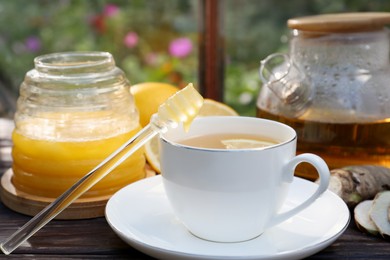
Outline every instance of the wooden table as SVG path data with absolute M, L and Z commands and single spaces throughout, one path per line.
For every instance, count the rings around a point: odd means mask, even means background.
M 16 250 L 11 255 L 7 256 L 0 253 L 0 259 L 151 259 L 148 256 L 132 248 L 122 241 L 111 229 L 103 217 L 94 219 L 82 220 L 54 220 L 42 229 Z M 324 250 L 308 258 L 309 259 L 349 259 L 347 260 L 359 259 L 364 260 L 377 259 L 390 260 L 390 241 L 364 234 L 360 232 L 352 221 L 344 234 L 330 246 Z M 7 208 L 0 201 L 0 241 L 2 241 L 25 223 L 31 218 L 12 211 Z M 8 166 L 0 164 L 1 175 Z

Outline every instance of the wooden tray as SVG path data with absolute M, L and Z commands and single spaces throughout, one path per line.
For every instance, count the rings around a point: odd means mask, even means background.
M 31 216 L 34 216 L 54 200 L 54 199 L 34 195 L 23 192 L 19 190 L 13 185 L 12 180 L 13 173 L 12 169 L 8 169 L 1 178 L 0 187 L 0 198 L 4 205 L 13 210 L 20 213 Z M 102 196 L 93 198 L 79 199 L 74 202 L 54 219 L 87 219 L 99 217 L 103 217 L 104 215 L 106 203 L 111 196 Z M 145 165 L 145 176 L 148 177 L 155 176 L 156 174 L 149 165 Z

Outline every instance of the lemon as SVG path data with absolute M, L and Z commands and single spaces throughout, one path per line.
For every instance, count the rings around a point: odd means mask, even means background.
M 199 112 L 199 116 L 237 116 L 238 114 L 234 109 L 223 103 L 210 99 L 204 99 L 203 105 Z M 161 170 L 160 166 L 159 143 L 159 138 L 154 136 L 149 142 L 145 144 L 145 155 L 148 162 L 153 169 L 159 174 Z
M 224 146 L 225 144 L 226 149 L 240 149 L 257 148 L 261 148 L 269 146 L 274 145 L 274 143 L 265 141 L 261 141 L 250 139 L 229 139 L 227 140 L 223 140 L 221 141 Z
M 202 107 L 199 112 L 198 116 L 237 116 L 238 114 L 234 109 L 227 105 L 223 103 L 210 99 L 205 99 Z
M 131 86 L 130 91 L 134 98 L 136 107 L 138 108 L 140 117 L 140 123 L 142 127 L 146 126 L 150 121 L 151 116 L 158 111 L 158 107 L 179 90 L 176 86 L 165 83 L 155 82 L 144 82 L 146 83 L 141 83 Z
M 157 136 L 153 138 L 150 141 L 145 144 L 145 156 L 147 161 L 152 168 L 156 173 L 160 173 L 160 164 L 159 145 L 159 137 Z

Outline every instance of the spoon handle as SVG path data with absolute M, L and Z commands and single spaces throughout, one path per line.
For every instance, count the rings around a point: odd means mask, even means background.
M 25 241 L 33 235 L 70 205 L 74 201 L 113 170 L 148 141 L 160 132 L 161 129 L 154 127 L 150 124 L 146 126 L 134 136 L 93 169 L 55 200 L 8 238 L 7 240 L 0 244 L 0 249 L 4 254 L 8 255 Z
M 184 127 L 188 127 L 203 105 L 203 97 L 196 91 L 191 83 L 187 87 L 177 92 L 160 105 L 156 114 L 152 115 L 150 123 L 114 152 L 59 197 L 50 204 L 12 235 L 4 242 L 0 244 L 0 248 L 3 253 L 8 255 L 25 241 L 39 230 L 71 204 L 75 200 L 113 170 L 148 141 L 159 133 L 165 132 L 170 128 L 177 127 L 179 123 L 183 123 Z

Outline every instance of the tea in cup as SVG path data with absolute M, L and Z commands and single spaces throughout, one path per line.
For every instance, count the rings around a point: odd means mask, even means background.
M 262 234 L 265 230 L 282 222 L 295 215 L 315 201 L 328 187 L 330 171 L 327 165 L 321 158 L 313 154 L 303 154 L 296 156 L 297 134 L 291 127 L 278 122 L 253 117 L 225 116 L 223 117 L 208 117 L 196 118 L 187 133 L 182 127 L 171 129 L 160 137 L 162 179 L 167 197 L 175 215 L 192 234 L 202 239 L 219 242 L 238 242 L 252 239 Z M 318 172 L 320 179 L 317 190 L 301 204 L 287 211 L 279 212 L 287 197 L 290 184 L 293 180 L 295 167 L 303 161 L 312 164 Z

